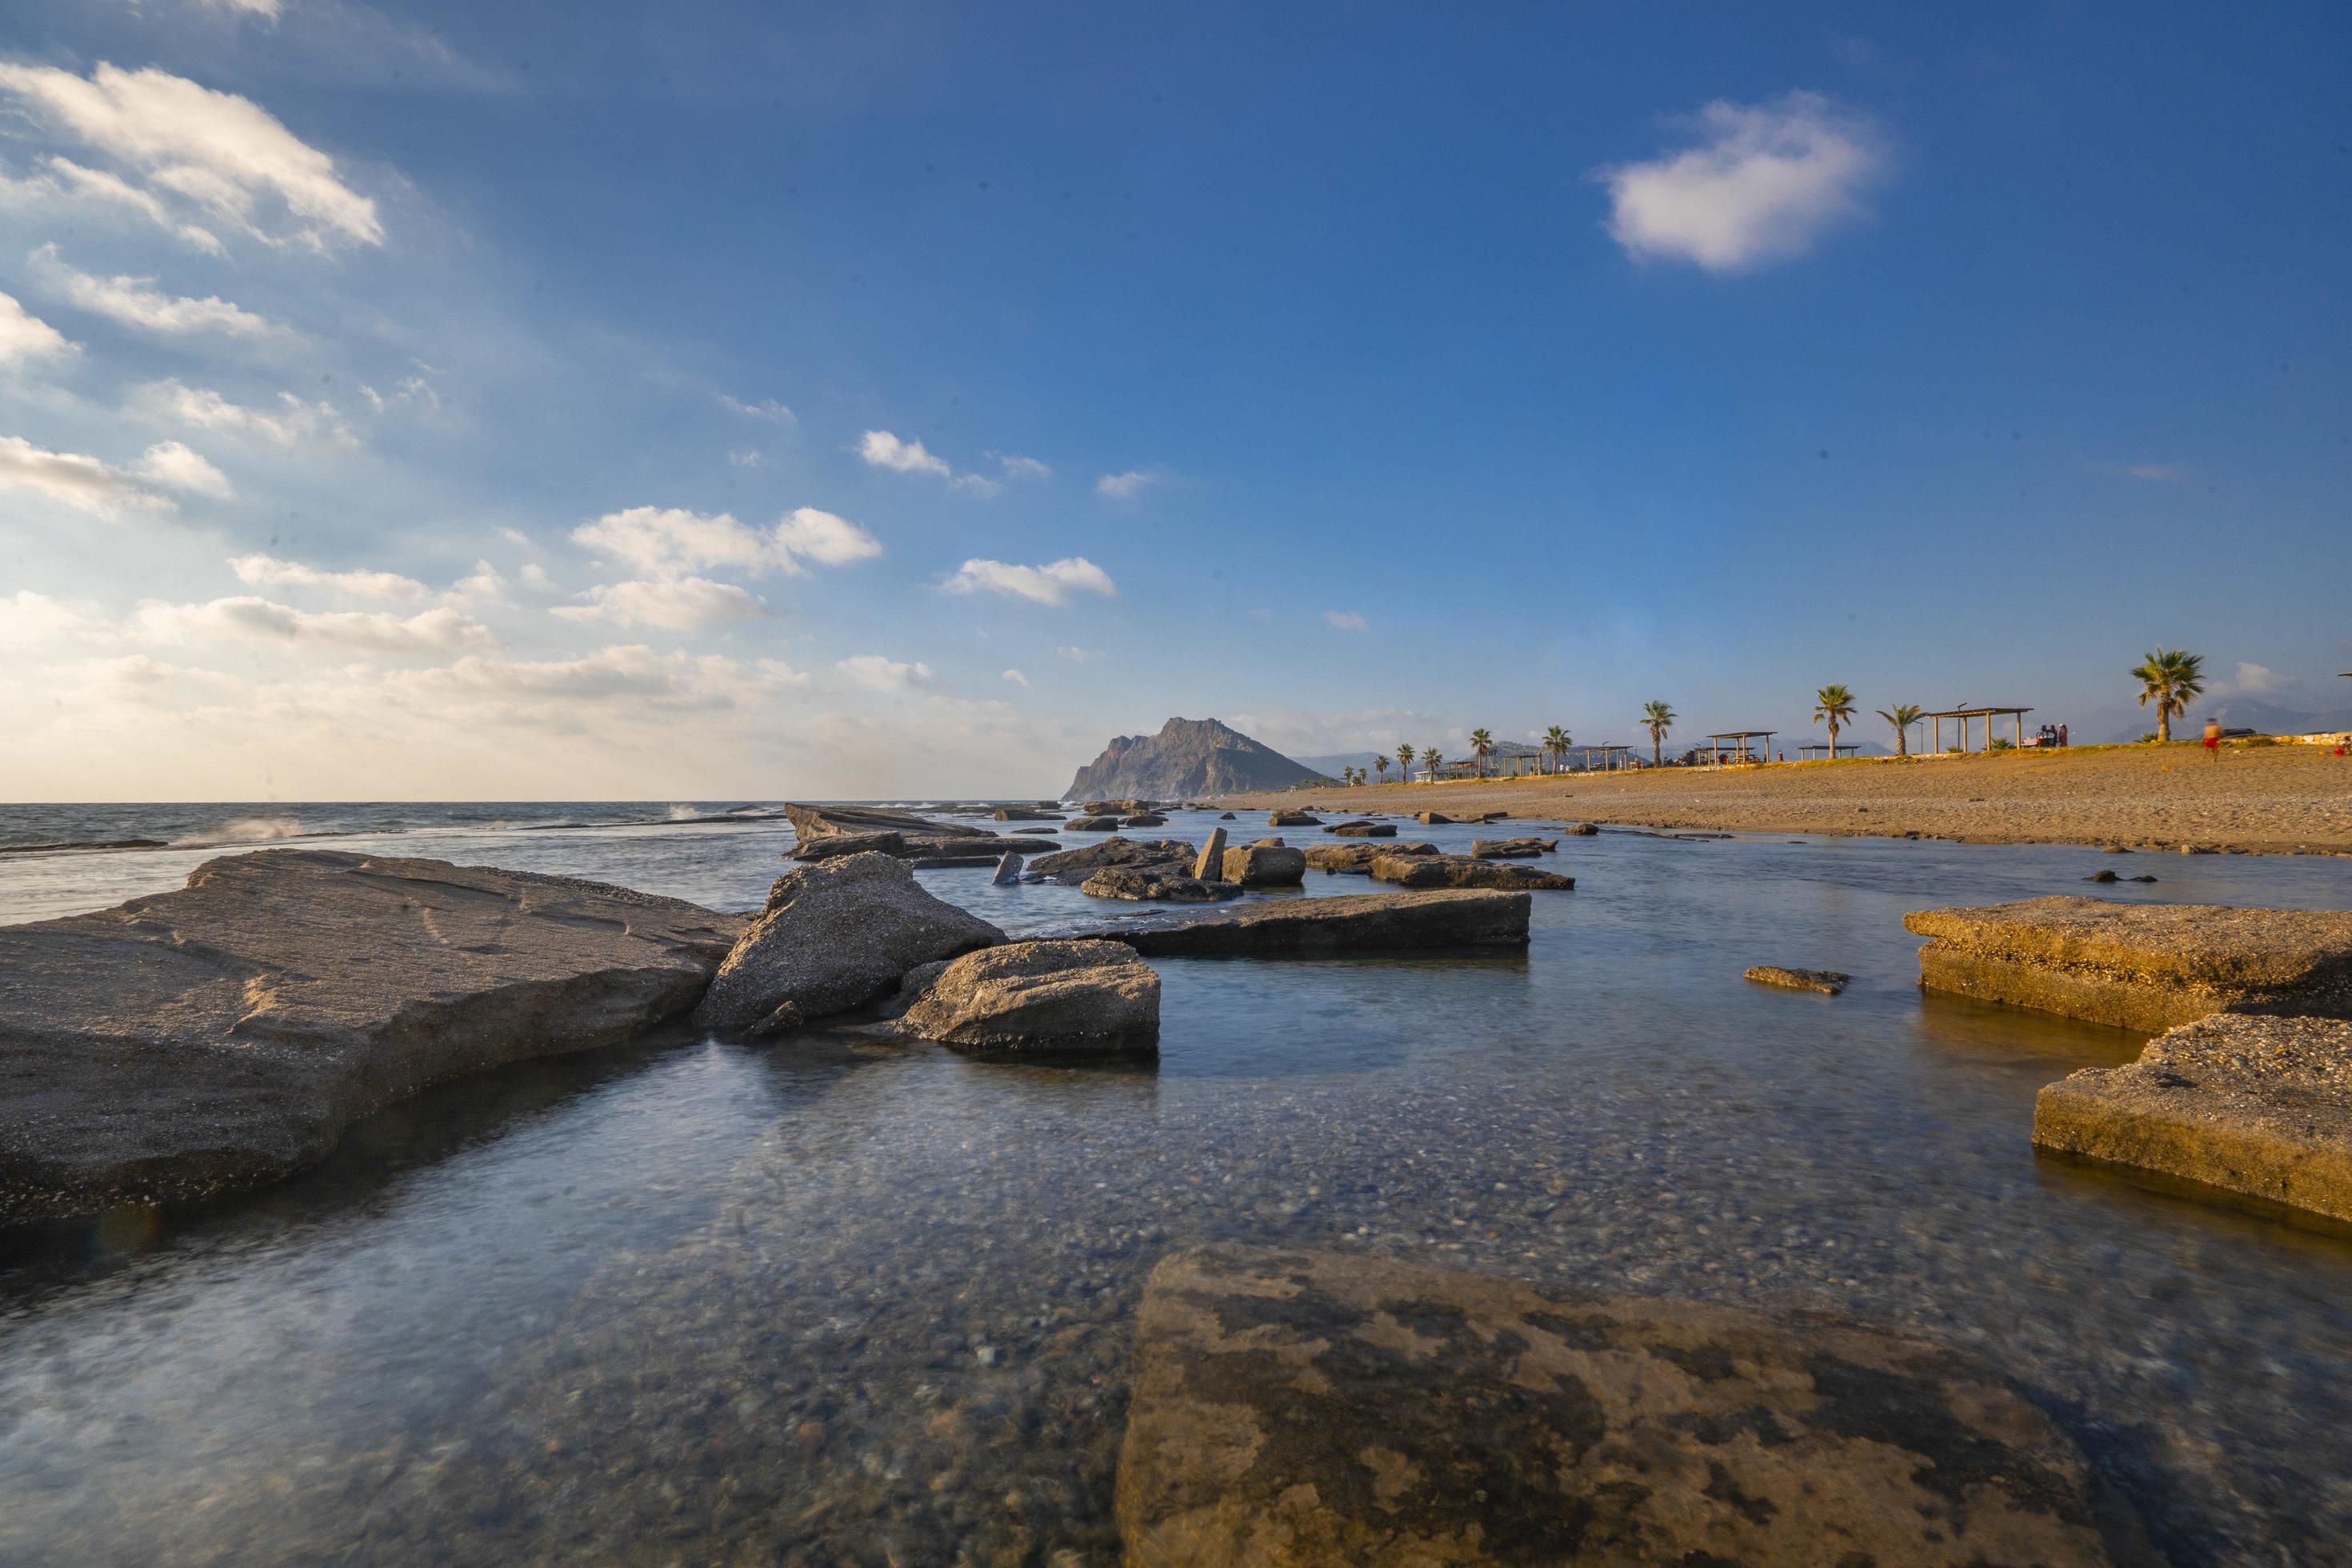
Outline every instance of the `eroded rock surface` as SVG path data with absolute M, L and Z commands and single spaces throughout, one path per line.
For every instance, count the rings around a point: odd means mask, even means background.
M 1852 975 L 1840 972 L 1806 968 L 1791 968 L 1774 965 L 1755 965 L 1744 971 L 1744 977 L 1750 982 L 1781 988 L 1811 991 L 1832 995 L 1840 994 L 1851 982 Z
M 2083 1457 L 2044 1415 L 1989 1368 L 1936 1345 L 1824 1318 L 1780 1319 L 1719 1306 L 1600 1296 L 1355 1255 L 1213 1246 L 1171 1255 L 1151 1273 L 1139 1314 L 1137 1380 L 1118 1473 L 1117 1509 L 1129 1564 L 1179 1565 L 1635 1564 L 1937 1565 L 2109 1563 Z
M 1369 869 L 1372 879 L 1408 888 L 1485 889 L 1538 890 L 1573 890 L 1575 878 L 1515 863 L 1452 855 L 1417 856 L 1381 855 L 1371 861 Z
M 1153 1051 L 1160 1033 L 1160 978 L 1129 946 L 1103 941 L 1054 940 L 1009 943 L 970 953 L 941 965 L 898 1019 L 898 1033 L 971 1050 L 1064 1054 Z
M 863 854 L 814 863 L 790 871 L 772 885 L 762 910 L 720 965 L 694 1016 L 698 1026 L 716 1030 L 761 1036 L 856 1008 L 890 993 L 914 966 L 1005 942 L 997 927 L 923 890 L 908 865 L 885 855 Z
M 1404 952 L 1433 948 L 1516 948 L 1528 943 L 1530 902 L 1527 894 L 1477 891 L 1429 891 L 1271 900 L 1177 922 L 1126 922 L 1084 934 L 1126 943 L 1146 956 L 1293 956 L 1355 952 Z
M 1222 860 L 1223 879 L 1253 888 L 1297 886 L 1302 881 L 1307 866 L 1307 857 L 1302 849 L 1278 845 L 1249 845 L 1226 849 Z
M 819 861 L 858 853 L 880 853 L 909 858 L 967 863 L 970 857 L 1012 851 L 1033 853 L 1055 848 L 1051 839 L 1008 837 L 966 824 L 940 821 L 912 814 L 869 807 L 816 806 L 787 803 L 782 809 L 795 828 L 796 842 L 788 858 L 797 861 Z
M 1392 838 L 1397 835 L 1394 824 L 1364 820 L 1358 820 L 1325 826 L 1324 832 L 1334 837 L 1365 838 Z
M 2352 1221 L 2352 1023 L 2318 1018 L 2217 1015 L 2173 1029 L 2148 1044 L 2137 1062 L 2118 1068 L 2079 1071 L 2042 1088 L 2036 1100 L 2033 1142 L 2053 1151 L 2154 1172 Z
M 1145 901 L 1177 902 L 1213 902 L 1240 898 L 1244 889 L 1237 882 L 1192 876 L 1178 864 L 1155 866 L 1107 868 L 1085 878 L 1080 890 L 1089 896 Z
M 1267 818 L 1267 826 L 1282 827 L 1321 826 L 1321 819 L 1306 811 L 1293 808 L 1278 808 L 1270 812 Z
M 691 1008 L 743 926 L 740 918 L 597 882 L 427 860 L 316 850 L 272 850 L 206 861 L 178 889 L 84 916 L 0 928 L 0 1222 L 90 1212 L 119 1203 L 168 1201 L 278 1179 L 325 1155 L 352 1121 L 436 1082 L 528 1058 L 619 1043 Z
M 1918 910 L 1904 917 L 1907 930 L 1933 938 L 1920 952 L 1922 986 L 2134 1029 L 2160 1031 L 2220 1011 L 2352 1017 L 2352 914 L 2183 904 L 2124 903 L 2060 895 L 1995 906 Z
M 1382 856 L 1435 855 L 1442 852 L 1436 845 L 1424 842 L 1382 843 L 1359 842 L 1344 844 L 1309 846 L 1304 850 L 1308 867 L 1329 873 L 1368 874 L 1372 861 Z
M 1535 837 L 1520 837 L 1500 840 L 1476 839 L 1472 842 L 1471 854 L 1475 858 L 1488 859 L 1532 858 L 1557 851 L 1558 840 Z
M 1093 872 L 1110 868 L 1158 868 L 1172 872 L 1189 869 L 1196 853 L 1190 841 L 1129 839 L 1116 835 L 1093 845 L 1044 856 L 1029 863 L 1031 872 L 1066 884 L 1083 883 Z

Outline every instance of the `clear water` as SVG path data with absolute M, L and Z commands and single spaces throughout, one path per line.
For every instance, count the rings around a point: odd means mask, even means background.
M 2312 1563 L 2339 1556 L 2352 1517 L 2352 1246 L 2344 1234 L 2036 1157 L 2028 1142 L 2033 1091 L 2068 1069 L 2128 1059 L 2137 1037 L 1920 994 L 1906 909 L 2073 890 L 2103 868 L 2162 879 L 2105 896 L 2352 908 L 2352 862 L 1862 840 L 1690 840 L 1612 834 L 1561 845 L 1578 892 L 1537 896 L 1535 943 L 1524 957 L 1413 961 L 1165 961 L 1163 1052 L 1155 1068 L 1012 1067 L 814 1034 L 757 1049 L 681 1037 L 531 1065 L 447 1087 L 361 1127 L 331 1163 L 282 1187 L 154 1223 L 132 1215 L 0 1237 L 0 1562 L 193 1563 L 677 1561 L 1082 1563 L 1116 1561 L 1109 1505 L 1136 1292 L 1169 1247 L 1222 1238 L 1381 1251 L 1601 1288 L 1840 1310 L 1971 1346 L 2011 1371 L 2085 1447 L 2178 1563 Z M 464 823 L 410 807 L 397 837 L 318 840 L 595 876 L 731 908 L 755 903 L 790 837 L 782 823 L 519 829 L 498 821 L 589 820 L 585 808 L 532 806 Z M 94 907 L 174 884 L 207 851 L 0 857 L 0 920 Z M 992 889 L 971 871 L 926 873 L 928 886 L 1021 931 L 1107 912 L 1071 889 Z M 1848 969 L 1857 983 L 1836 999 L 1758 989 L 1738 977 L 1757 961 Z M 1180 813 L 1161 833 L 1198 839 L 1210 822 Z M 80 807 L 84 828 L 134 815 Z M 1309 892 L 1365 887 L 1310 873 Z

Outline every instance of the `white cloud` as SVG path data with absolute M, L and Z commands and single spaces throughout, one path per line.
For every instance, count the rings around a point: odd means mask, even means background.
M 1057 657 L 1075 663 L 1085 664 L 1097 661 L 1103 658 L 1102 651 L 1066 645 L 1055 648 Z
M 717 398 L 721 406 L 740 416 L 790 427 L 797 425 L 797 418 L 792 409 L 772 398 L 755 403 L 747 403 L 721 393 Z
M 966 595 L 984 591 L 1016 596 L 1048 605 L 1062 605 L 1074 591 L 1117 596 L 1117 588 L 1106 573 L 1084 557 L 1071 557 L 1037 566 L 1013 564 L 985 559 L 968 559 L 956 573 L 942 581 L 946 592 Z
M 747 468 L 758 467 L 764 461 L 763 455 L 758 448 L 740 448 L 730 452 L 728 460 L 731 466 Z
M 456 602 L 469 602 L 486 605 L 502 605 L 508 602 L 505 580 L 492 563 L 478 558 L 472 573 L 456 582 L 446 596 Z
M 199 0 L 212 8 L 262 16 L 274 22 L 281 16 L 283 0 Z
M 241 339 L 258 339 L 283 334 L 286 330 L 274 321 L 213 295 L 200 299 L 167 295 L 155 288 L 153 278 L 128 276 L 100 277 L 78 270 L 60 259 L 55 243 L 41 246 L 28 258 L 28 264 L 47 285 L 73 305 L 137 330 L 173 338 L 209 334 Z
M 1006 479 L 1042 479 L 1050 478 L 1053 471 L 1049 465 L 1038 459 L 1020 455 L 1003 455 L 997 458 Z
M 834 566 L 880 555 L 883 547 L 867 531 L 835 515 L 812 508 L 798 508 L 764 533 L 744 524 L 730 514 L 699 514 L 681 509 L 639 507 L 604 515 L 572 531 L 574 542 L 654 577 L 681 576 L 702 570 L 730 569 L 757 574 L 773 568 L 793 575 L 804 571 L 803 562 Z
M 1360 632 L 1369 630 L 1369 623 L 1362 615 L 1353 612 L 1345 612 L 1334 609 L 1324 611 L 1324 619 L 1329 626 L 1341 630 Z
M 307 402 L 289 392 L 280 392 L 275 409 L 236 404 L 214 389 L 187 386 L 175 378 L 142 386 L 133 396 L 134 403 L 146 410 L 195 427 L 250 437 L 289 447 L 313 442 L 341 446 L 356 445 L 356 437 L 333 405 L 324 401 Z
M 27 313 L 15 297 L 0 291 L 0 368 L 37 360 L 61 357 L 73 352 L 79 347 L 46 322 Z
M 585 604 L 553 607 L 550 613 L 557 617 L 579 622 L 602 621 L 622 626 L 648 626 L 675 630 L 688 630 L 763 616 L 768 611 L 761 600 L 739 586 L 694 576 L 629 581 L 593 587 L 581 595 Z
M 223 637 L 334 646 L 392 655 L 497 647 L 497 640 L 486 626 L 449 606 L 436 607 L 404 618 L 389 613 L 349 611 L 305 612 L 254 595 L 239 595 L 200 604 L 142 603 L 134 621 L 143 635 L 167 641 Z
M 39 494 L 92 515 L 113 519 L 127 510 L 171 511 L 176 509 L 173 500 L 152 489 L 139 477 L 89 456 L 47 450 L 17 437 L 0 437 L 0 489 L 15 489 Z
M 229 479 L 217 468 L 181 442 L 169 439 L 150 447 L 131 472 L 166 489 L 220 499 L 230 499 L 235 492 Z
M 373 384 L 362 384 L 360 391 L 372 411 L 379 415 L 395 411 L 416 410 L 426 416 L 437 414 L 443 406 L 441 397 L 425 375 L 415 374 L 401 379 L 390 393 L 380 393 Z
M 336 243 L 382 245 L 384 237 L 374 202 L 344 184 L 331 156 L 303 142 L 269 113 L 244 97 L 215 91 L 155 68 L 127 71 L 101 62 L 88 79 L 54 68 L 0 62 L 0 93 L 15 98 L 26 113 L 97 150 L 144 180 L 143 194 L 161 204 L 166 196 L 194 205 L 215 220 L 273 244 L 299 241 L 323 249 Z
M 80 643 L 111 643 L 119 634 L 99 616 L 93 605 L 74 605 L 38 592 L 21 590 L 0 597 L 0 647 L 28 654 L 55 651 L 63 645 Z
M 1768 104 L 1748 106 L 1719 100 L 1705 107 L 1691 123 L 1700 144 L 1649 161 L 1606 167 L 1594 176 L 1611 192 L 1612 213 L 1604 227 L 1631 255 L 1683 258 L 1712 271 L 1732 271 L 1802 254 L 1830 226 L 1862 211 L 1861 195 L 1885 172 L 1882 136 L 1868 120 L 1838 110 L 1818 93 L 1794 92 Z
M 878 691 L 894 692 L 929 685 L 934 677 L 928 664 L 898 662 L 875 654 L 853 657 L 837 661 L 835 667 L 842 675 L 858 684 Z
M 1031 685 L 1029 679 L 1018 668 L 1007 668 L 1002 672 L 1002 679 L 1026 689 Z
M 376 600 L 422 597 L 427 590 L 422 582 L 393 573 L 363 569 L 331 572 L 259 553 L 233 558 L 228 564 L 240 581 L 254 587 L 315 588 L 355 597 Z
M 1161 482 L 1159 476 L 1143 470 L 1129 470 L 1121 473 L 1102 475 L 1096 482 L 1095 489 L 1097 494 L 1108 499 L 1129 501 L 1140 495 L 1145 489 Z
M 868 465 L 900 472 L 934 474 L 944 479 L 953 478 L 953 470 L 946 461 L 929 453 L 919 441 L 905 442 L 888 431 L 870 430 L 864 433 L 859 448 L 860 455 Z
M 2231 684 L 2237 691 L 2254 696 L 2266 695 L 2277 691 L 2288 683 L 2286 678 L 2260 664 L 2240 660 L 2235 666 L 2235 679 Z
M 774 547 L 784 554 L 787 571 L 794 569 L 793 563 L 803 559 L 823 565 L 841 565 L 880 556 L 884 551 L 879 542 L 867 531 L 836 515 L 803 506 L 784 516 L 775 526 L 772 535 Z

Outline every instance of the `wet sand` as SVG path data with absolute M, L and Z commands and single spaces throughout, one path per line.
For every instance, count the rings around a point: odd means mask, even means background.
M 1308 805 L 1346 812 L 1507 811 L 1514 818 L 1591 820 L 1670 828 L 1898 837 L 1913 835 L 1980 843 L 2089 843 L 2140 849 L 2352 854 L 2352 761 L 2314 745 L 2230 746 L 2215 763 L 2192 742 L 2046 752 L 2032 751 L 1908 760 L 1864 759 L 1706 770 L 1670 769 L 1411 785 L 1394 784 L 1234 796 L 1219 802 L 1226 806 Z

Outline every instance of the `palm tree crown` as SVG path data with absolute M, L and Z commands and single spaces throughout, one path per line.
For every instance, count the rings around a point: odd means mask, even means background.
M 1895 728 L 1897 737 L 1897 758 L 1907 756 L 1907 736 L 1909 729 L 1918 721 L 1924 713 L 1923 708 L 1916 704 L 1896 704 L 1890 710 L 1878 710 L 1878 715 Z
M 2159 647 L 2129 673 L 2141 683 L 2138 703 L 2145 708 L 2153 701 L 2158 710 L 2159 742 L 2170 741 L 2169 721 L 2173 715 L 2183 713 L 2191 701 L 2203 693 L 2202 656 Z
M 1815 721 L 1826 721 L 1830 741 L 1830 758 L 1835 760 L 1837 738 L 1841 725 L 1851 721 L 1854 713 L 1854 699 L 1849 688 L 1842 683 L 1831 683 L 1816 692 Z
M 1444 759 L 1439 750 L 1433 746 L 1424 746 L 1422 750 L 1421 754 L 1433 783 L 1437 782 L 1440 771 L 1444 764 Z
M 1405 783 L 1410 783 L 1411 764 L 1417 754 L 1416 748 L 1410 743 L 1399 742 L 1395 748 L 1395 754 Z
M 1478 775 L 1483 776 L 1483 761 L 1492 749 L 1492 739 L 1489 731 L 1482 727 L 1470 731 L 1469 742 Z
M 1573 742 L 1565 726 L 1556 724 L 1549 727 L 1543 737 L 1543 748 L 1557 763 L 1564 765 L 1565 752 Z
M 1385 774 L 1391 764 L 1391 758 L 1384 754 L 1375 756 L 1373 766 L 1381 782 L 1385 782 Z
M 1654 745 L 1654 766 L 1661 762 L 1661 751 L 1663 741 L 1677 717 L 1668 703 L 1662 700 L 1653 700 L 1644 704 L 1643 723 L 1651 736 Z

